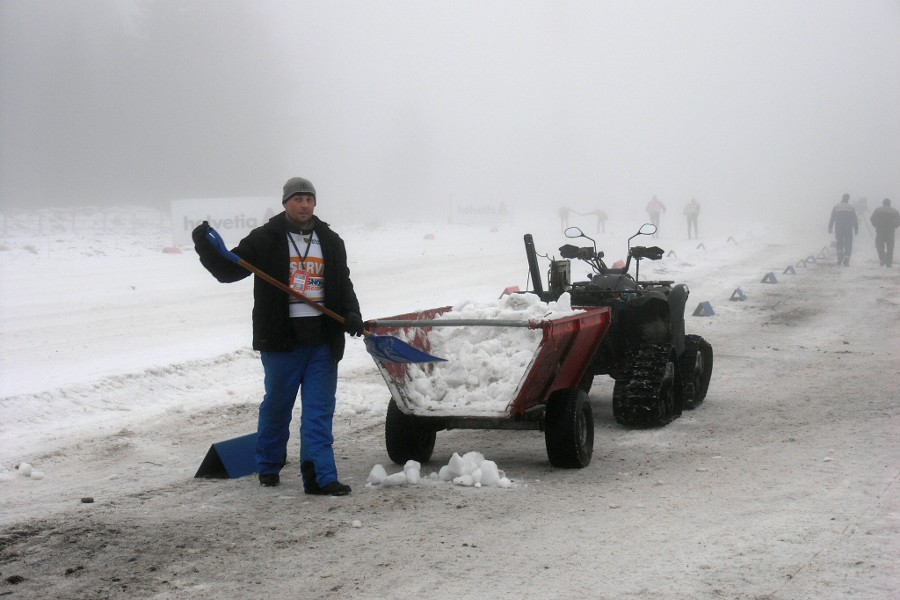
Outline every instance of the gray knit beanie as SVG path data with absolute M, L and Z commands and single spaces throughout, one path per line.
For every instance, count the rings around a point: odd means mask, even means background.
M 295 177 L 288 180 L 285 184 L 283 190 L 283 195 L 282 204 L 286 203 L 293 196 L 302 194 L 316 197 L 315 189 L 313 185 L 309 180 L 299 177 Z

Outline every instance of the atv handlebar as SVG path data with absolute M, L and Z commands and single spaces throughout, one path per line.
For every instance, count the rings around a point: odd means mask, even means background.
M 643 259 L 658 260 L 662 258 L 664 250 L 656 246 L 650 247 L 635 246 L 630 248 L 624 268 L 612 268 L 607 266 L 602 259 L 605 254 L 601 251 L 597 252 L 591 247 L 578 247 L 567 243 L 559 248 L 561 257 L 565 259 L 578 259 L 589 263 L 597 273 L 602 275 L 611 274 L 623 275 L 628 273 L 632 258 L 638 261 Z
M 655 246 L 651 247 L 631 246 L 631 239 L 641 235 L 650 235 L 656 232 L 656 226 L 646 222 L 635 234 L 628 238 L 628 253 L 624 265 L 619 268 L 610 268 L 603 262 L 604 252 L 597 250 L 596 242 L 577 227 L 569 227 L 564 230 L 565 237 L 572 239 L 584 238 L 593 242 L 593 247 L 579 247 L 568 243 L 558 248 L 563 259 L 576 259 L 581 260 L 589 264 L 596 275 L 620 275 L 633 280 L 637 286 L 641 259 L 660 260 L 663 255 L 663 250 Z M 535 291 L 543 294 L 543 289 L 537 262 L 537 255 L 531 234 L 525 234 L 525 244 L 529 267 L 529 276 L 534 282 Z M 633 258 L 637 263 L 634 277 L 628 274 Z M 568 282 L 568 267 L 564 267 L 565 274 L 564 279 Z M 556 267 L 558 262 L 564 262 L 551 259 L 551 266 Z M 593 280 L 593 275 L 588 275 L 589 279 Z M 551 282 L 551 291 L 555 285 Z M 569 283 L 563 283 L 564 288 Z M 564 269 L 561 265 L 557 269 Z
M 646 258 L 652 260 L 658 260 L 662 258 L 664 250 L 656 246 L 650 247 L 635 246 L 630 249 L 630 254 L 636 259 L 641 259 Z
M 573 245 L 567 244 L 559 248 L 562 258 L 573 259 L 573 258 L 590 261 L 596 258 L 603 258 L 603 252 L 595 253 L 594 249 L 590 247 L 577 247 Z

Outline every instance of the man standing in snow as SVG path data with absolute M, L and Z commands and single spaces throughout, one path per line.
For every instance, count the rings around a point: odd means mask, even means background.
M 834 232 L 836 237 L 836 249 L 838 256 L 838 263 L 848 267 L 852 249 L 853 237 L 854 233 L 858 233 L 859 227 L 857 215 L 854 207 L 849 204 L 850 195 L 844 194 L 840 203 L 834 206 L 831 215 L 828 228 L 829 233 Z
M 298 391 L 301 399 L 300 467 L 305 493 L 310 494 L 341 496 L 350 493 L 351 487 L 339 482 L 334 458 L 332 425 L 336 402 L 337 366 L 343 355 L 345 343 L 344 331 L 354 336 L 363 335 L 364 325 L 349 273 L 344 242 L 328 225 L 313 214 L 317 203 L 315 189 L 310 181 L 297 177 L 288 180 L 283 189 L 283 211 L 249 233 L 233 251 L 239 257 L 345 318 L 344 326 L 258 277 L 254 277 L 253 348 L 260 351 L 265 375 L 265 396 L 259 408 L 256 461 L 260 484 L 274 487 L 280 483 L 280 470 L 285 466 L 292 413 Z M 220 255 L 207 238 L 209 224 L 205 222 L 194 229 L 192 236 L 202 265 L 219 281 L 225 283 L 244 279 L 250 272 Z
M 582 216 L 596 216 L 596 232 L 601 234 L 601 232 L 605 233 L 605 223 L 608 219 L 607 214 L 603 211 L 598 209 L 584 214 Z
M 693 230 L 694 237 L 698 237 L 697 228 L 698 216 L 700 211 L 700 207 L 695 198 L 694 198 L 684 207 L 684 214 L 687 219 L 687 223 L 689 239 L 692 239 L 691 231 Z
M 883 206 L 876 208 L 871 216 L 870 220 L 876 231 L 875 242 L 881 266 L 892 267 L 895 231 L 900 225 L 900 212 L 895 208 L 891 207 L 891 200 L 886 197 L 883 201 Z
M 657 231 L 653 236 L 654 238 L 658 238 L 658 231 L 660 220 L 660 216 L 661 212 L 666 212 L 666 208 L 660 200 L 654 195 L 646 207 L 646 211 L 650 219 L 651 223 L 657 227 Z
M 566 206 L 561 206 L 558 213 L 560 219 L 561 229 L 564 230 L 569 226 L 569 217 L 571 212 L 572 212 L 570 208 Z

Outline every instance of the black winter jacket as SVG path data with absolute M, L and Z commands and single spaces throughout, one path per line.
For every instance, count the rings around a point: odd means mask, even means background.
M 870 217 L 870 221 L 877 231 L 883 235 L 889 234 L 893 234 L 894 229 L 900 228 L 900 214 L 896 208 L 889 206 L 882 206 L 875 209 Z
M 253 349 L 260 351 L 291 351 L 297 344 L 293 328 L 290 323 L 288 294 L 258 277 L 254 277 L 254 305 L 252 313 Z M 361 313 L 350 277 L 344 241 L 324 222 L 314 216 L 314 229 L 320 241 L 324 262 L 325 295 L 324 306 L 344 317 L 349 312 Z M 282 212 L 248 234 L 232 251 L 245 261 L 288 285 L 289 281 L 289 258 L 286 215 Z M 208 240 L 194 245 L 202 265 L 219 281 L 225 283 L 239 281 L 250 275 L 249 271 L 221 256 Z M 343 357 L 345 344 L 344 327 L 335 320 L 326 316 L 325 324 L 335 362 Z

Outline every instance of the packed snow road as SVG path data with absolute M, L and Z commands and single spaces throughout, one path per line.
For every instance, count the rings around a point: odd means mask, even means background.
M 254 478 L 204 481 L 192 478 L 210 443 L 249 433 L 254 428 L 261 374 L 255 354 L 245 347 L 249 288 L 208 287 L 189 255 L 168 257 L 171 293 L 150 304 L 124 299 L 148 321 L 132 328 L 134 318 L 76 332 L 89 349 L 92 332 L 112 340 L 120 353 L 159 332 L 151 346 L 170 340 L 173 361 L 146 358 L 142 369 L 110 349 L 105 366 L 63 348 L 65 371 L 95 373 L 63 383 L 15 386 L 17 357 L 5 356 L 0 422 L 3 476 L 0 482 L 0 592 L 15 598 L 208 598 L 260 596 L 279 598 L 551 598 L 889 598 L 900 588 L 898 384 L 900 273 L 878 268 L 861 240 L 853 267 L 801 260 L 819 252 L 827 240 L 811 236 L 790 244 L 773 234 L 716 243 L 658 242 L 674 253 L 641 274 L 687 282 L 692 290 L 687 311 L 708 300 L 717 313 L 711 317 L 687 317 L 688 331 L 705 336 L 715 350 L 715 369 L 707 401 L 663 429 L 629 430 L 616 425 L 611 410 L 612 381 L 599 377 L 591 391 L 596 430 L 593 462 L 584 470 L 551 469 L 540 431 L 440 431 L 434 456 L 422 474 L 437 470 L 454 452 L 481 451 L 514 481 L 510 489 L 461 487 L 432 481 L 398 487 L 366 487 L 366 476 L 376 463 L 395 473 L 384 448 L 383 418 L 389 395 L 361 344 L 350 343 L 341 371 L 335 434 L 339 473 L 355 490 L 346 498 L 305 497 L 294 461 L 285 468 L 280 488 L 261 488 Z M 457 236 L 446 247 L 407 251 L 421 235 L 400 231 L 407 250 L 397 251 L 397 234 L 361 236 L 349 246 L 381 260 L 406 260 L 405 267 L 423 276 L 384 287 L 368 259 L 360 258 L 353 274 L 370 318 L 497 293 L 507 284 L 523 285 L 524 261 L 519 234 L 473 235 L 449 228 L 436 237 Z M 22 300 L 17 322 L 24 340 L 43 332 L 75 347 L 77 340 L 29 318 Z M 163 258 L 141 255 L 131 261 L 152 272 Z M 27 461 L 43 478 L 25 478 L 12 467 Z M 560 239 L 550 232 L 535 232 L 546 251 Z M 9 261 L 3 264 L 4 279 L 24 275 Z M 727 300 L 737 286 L 748 295 L 745 302 Z M 3 336 L 15 327 L 4 309 Z M 778 284 L 759 283 L 768 271 L 775 273 Z M 42 365 L 35 342 L 29 359 Z M 103 257 L 78 268 L 91 272 Z M 41 261 L 27 266 L 40 276 Z

